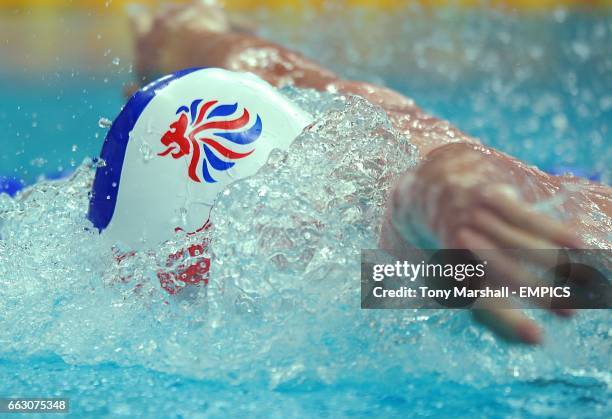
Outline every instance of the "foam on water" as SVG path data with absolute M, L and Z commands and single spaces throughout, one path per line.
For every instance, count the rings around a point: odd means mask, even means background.
M 584 312 L 575 319 L 563 322 L 535 312 L 548 327 L 548 344 L 538 351 L 497 342 L 490 333 L 472 324 L 468 312 L 434 311 L 368 311 L 359 309 L 360 249 L 376 247 L 383 208 L 393 178 L 416 164 L 417 155 L 406 139 L 395 131 L 382 111 L 360 98 L 323 95 L 310 91 L 286 90 L 287 95 L 316 116 L 316 120 L 286 152 L 275 151 L 258 175 L 234 184 L 221 194 L 212 214 L 213 229 L 194 237 L 178 237 L 155 251 L 143 252 L 118 264 L 112 251 L 104 247 L 85 217 L 93 171 L 91 162 L 85 162 L 69 180 L 39 183 L 18 200 L 0 196 L 0 354 L 5 359 L 57 355 L 69 364 L 103 366 L 111 362 L 225 384 L 258 383 L 278 391 L 360 383 L 393 394 L 395 384 L 420 377 L 443 377 L 447 381 L 478 388 L 523 381 L 585 383 L 598 389 L 595 404 L 601 407 L 612 390 L 609 362 L 611 330 L 609 312 Z M 212 260 L 210 284 L 191 299 L 175 299 L 160 289 L 156 271 L 166 268 L 166 256 L 192 243 L 210 239 Z
M 277 14 L 262 9 L 255 19 L 262 35 L 315 59 L 345 78 L 368 81 L 389 86 L 416 100 L 417 104 L 438 117 L 446 118 L 465 132 L 482 139 L 484 143 L 544 169 L 553 169 L 558 175 L 569 170 L 586 177 L 594 176 L 604 183 L 611 183 L 612 151 L 610 144 L 610 122 L 612 118 L 612 15 L 610 9 L 569 9 L 562 6 L 550 10 L 526 11 L 486 7 L 491 2 L 483 0 L 483 7 L 464 8 L 449 6 L 437 9 L 421 5 L 417 2 L 406 2 L 391 13 L 367 8 L 347 8 L 343 1 L 327 1 L 322 8 L 310 13 L 295 14 L 289 11 L 280 20 Z

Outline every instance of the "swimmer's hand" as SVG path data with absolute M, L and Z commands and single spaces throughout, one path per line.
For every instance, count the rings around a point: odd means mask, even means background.
M 480 249 L 550 249 L 582 247 L 580 240 L 565 226 L 551 218 L 533 211 L 528 203 L 523 202 L 509 185 L 522 185 L 528 189 L 526 179 L 517 179 L 511 168 L 515 162 L 500 154 L 465 144 L 452 144 L 433 151 L 411 176 L 411 180 L 400 181 L 394 193 L 389 210 L 388 222 L 383 230 L 383 247 L 396 249 L 406 245 L 410 238 L 401 230 L 415 221 L 424 222 L 437 237 L 442 247 L 470 249 L 477 255 Z M 475 318 L 507 340 L 533 344 L 540 343 L 542 338 L 541 329 L 519 309 L 507 309 L 513 307 L 511 301 L 498 301 L 495 305 L 473 311 Z M 511 288 L 535 284 L 536 278 L 520 268 L 512 256 L 489 262 L 489 267 L 505 277 Z M 552 311 L 559 316 L 569 316 L 573 311 L 560 309 Z M 544 267 L 551 266 L 550 261 L 541 259 L 532 261 Z
M 203 0 L 194 0 L 186 3 L 164 3 L 154 9 L 135 4 L 129 5 L 127 12 L 135 45 L 135 67 L 138 78 L 136 84 L 126 89 L 126 95 L 131 94 L 140 86 L 167 74 L 183 69 L 193 67 L 219 66 L 227 52 L 225 47 L 218 42 L 220 35 L 228 37 L 231 33 L 248 34 L 256 30 L 249 21 L 236 15 L 228 16 L 220 5 L 215 2 Z M 236 44 L 240 43 L 239 38 Z
M 181 4 L 164 4 L 153 11 L 144 6 L 133 4 L 126 9 L 135 43 L 135 67 L 139 78 L 138 83 L 144 83 L 154 80 L 160 76 L 185 68 L 202 66 L 201 59 L 206 56 L 209 47 L 206 36 L 207 34 L 227 32 L 232 27 L 223 9 L 218 5 L 200 0 Z

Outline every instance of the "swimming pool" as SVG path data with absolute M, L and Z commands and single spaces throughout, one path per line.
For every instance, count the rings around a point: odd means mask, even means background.
M 321 249 L 343 237 L 350 237 L 345 248 L 329 247 L 313 269 L 294 272 L 268 259 L 282 244 L 274 243 L 260 250 L 260 237 L 246 227 L 254 215 L 242 206 L 260 199 L 264 184 L 271 203 L 269 217 L 282 215 L 273 194 L 287 194 L 284 211 L 301 211 L 286 185 L 305 161 L 294 160 L 253 180 L 236 185 L 231 192 L 242 200 L 223 197 L 218 208 L 232 224 L 219 219 L 218 240 L 229 245 L 217 255 L 227 263 L 215 272 L 235 285 L 220 292 L 213 282 L 207 302 L 200 304 L 162 304 L 166 297 L 157 292 L 135 299 L 128 285 L 111 285 L 114 268 L 107 272 L 107 254 L 82 227 L 88 173 L 85 169 L 69 184 L 39 187 L 23 218 L 16 215 L 23 209 L 4 198 L 0 207 L 11 212 L 9 225 L 3 227 L 3 261 L 1 271 L 0 394 L 7 396 L 70 396 L 74 414 L 81 416 L 196 417 L 254 416 L 258 417 L 367 416 L 610 417 L 612 377 L 609 363 L 611 323 L 608 312 L 591 311 L 565 323 L 534 311 L 547 327 L 546 345 L 540 349 L 507 346 L 470 322 L 468 313 L 360 311 L 355 282 L 360 268 L 350 255 L 371 243 L 377 213 L 357 214 L 354 207 L 341 208 L 336 218 L 322 218 L 331 228 L 317 239 Z M 344 74 L 371 79 L 382 76 L 385 82 L 409 94 L 427 109 L 490 143 L 542 167 L 571 166 L 609 179 L 612 67 L 611 18 L 559 11 L 534 19 L 491 12 L 475 17 L 443 12 L 432 17 L 440 29 L 433 35 L 425 29 L 432 21 L 412 10 L 394 20 L 409 47 L 398 45 L 366 57 L 357 53 L 372 46 L 348 43 L 350 36 L 323 19 L 319 32 L 307 25 L 285 28 L 265 14 L 257 18 L 267 23 L 265 33 L 312 53 Z M 70 69 L 43 79 L 4 74 L 0 81 L 6 100 L 0 104 L 1 171 L 33 183 L 40 174 L 79 167 L 82 159 L 97 153 L 106 130 L 97 126 L 100 117 L 113 118 L 122 103 L 119 93 L 129 71 L 72 75 Z M 353 127 L 342 135 L 377 139 L 376 147 L 387 146 L 371 133 L 385 120 L 364 103 L 346 103 L 351 111 L 327 116 L 317 139 L 332 140 L 344 122 Z M 146 256 L 124 269 L 144 277 L 152 273 L 159 259 Z M 366 42 L 377 42 L 390 34 L 374 29 L 389 25 L 379 20 Z M 515 51 L 515 71 L 506 71 L 505 59 Z M 336 193 L 353 193 L 350 182 L 334 186 Z M 324 108 L 328 99 L 314 97 L 303 101 Z M 357 29 L 364 18 L 357 14 L 346 19 Z M 331 40 L 321 51 L 319 38 Z M 303 254 L 282 253 L 299 261 Z M 368 150 L 351 151 L 365 159 Z M 268 237 L 288 232 L 267 230 Z M 317 234 L 294 228 L 290 233 Z M 543 36 L 553 37 L 557 43 L 547 43 Z M 240 235 L 242 242 L 226 239 Z

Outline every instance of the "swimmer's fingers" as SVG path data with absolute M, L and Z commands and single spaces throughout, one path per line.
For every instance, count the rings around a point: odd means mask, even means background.
M 489 300 L 480 308 L 472 310 L 473 317 L 480 323 L 484 325 L 501 338 L 511 342 L 518 342 L 533 345 L 542 343 L 542 333 L 537 323 L 526 316 L 521 310 L 512 308 L 510 300 L 498 300 L 500 301 Z
M 162 3 L 154 13 L 147 7 L 137 4 L 130 4 L 126 9 L 131 29 L 137 39 L 142 38 L 150 34 L 160 37 L 167 37 L 177 33 L 182 37 L 204 31 L 220 32 L 227 31 L 229 27 L 227 16 L 221 7 L 216 4 L 199 1 L 194 1 L 186 4 Z
M 158 8 L 155 20 L 155 24 L 161 26 L 165 26 L 167 30 L 174 32 L 178 31 L 195 33 L 202 31 L 222 32 L 229 30 L 229 24 L 227 16 L 224 11 L 218 4 L 211 2 L 206 2 L 198 0 L 182 4 L 164 3 Z
M 481 249 L 501 250 L 496 245 L 485 233 L 478 232 L 468 228 L 463 228 L 459 233 L 457 237 L 457 244 L 463 248 L 470 249 L 477 257 L 488 262 L 488 277 L 499 285 L 506 286 L 513 291 L 518 291 L 523 287 L 536 288 L 543 285 L 541 279 L 521 266 L 521 262 L 517 260 L 511 255 L 507 256 L 500 251 L 492 258 L 490 258 L 491 254 Z M 564 317 L 572 314 L 572 310 L 558 309 L 552 309 L 551 299 L 531 297 L 530 302 L 539 307 L 550 310 L 556 314 Z M 493 219 L 491 223 L 497 223 Z
M 503 189 L 498 188 L 483 193 L 483 204 L 494 211 L 506 220 L 509 224 L 513 225 L 535 237 L 555 244 L 554 248 L 560 247 L 575 248 L 582 248 L 583 244 L 579 238 L 565 225 L 545 215 L 535 212 L 526 204 L 520 201 L 517 197 Z
M 153 24 L 153 16 L 150 10 L 146 6 L 139 4 L 132 3 L 127 5 L 126 9 L 126 13 L 129 21 L 130 27 L 133 33 L 137 38 L 145 35 L 150 32 Z
M 519 249 L 530 250 L 530 252 L 523 252 L 522 254 L 531 261 L 545 268 L 554 267 L 558 262 L 558 256 L 555 252 L 541 251 L 543 249 L 558 249 L 559 245 L 514 225 L 510 224 L 505 220 L 490 210 L 485 208 L 479 208 L 474 213 L 469 224 L 477 231 L 487 235 L 490 240 L 494 242 L 495 248 L 504 249 Z

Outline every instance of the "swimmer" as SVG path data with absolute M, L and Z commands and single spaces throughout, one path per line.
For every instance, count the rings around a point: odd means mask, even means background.
M 473 249 L 531 249 L 586 248 L 580 237 L 590 237 L 589 247 L 611 248 L 609 219 L 612 215 L 612 190 L 608 187 L 569 176 L 551 176 L 510 156 L 485 146 L 447 123 L 425 113 L 410 99 L 387 88 L 362 82 L 345 80 L 302 55 L 255 36 L 229 20 L 220 8 L 198 1 L 187 5 L 167 5 L 152 13 L 144 9 L 131 9 L 130 18 L 135 38 L 135 60 L 139 83 L 147 83 L 162 75 L 192 67 L 217 67 L 239 72 L 251 72 L 275 86 L 291 85 L 347 95 L 359 95 L 384 109 L 395 127 L 406 134 L 419 151 L 421 159 L 417 167 L 399 179 L 389 200 L 380 238 L 380 247 L 396 255 L 413 246 L 409 232 L 411 225 L 425 224 L 443 247 Z M 534 344 L 542 340 L 541 327 L 519 310 L 499 308 L 508 306 L 500 305 L 474 310 L 474 317 L 508 340 Z M 532 204 L 551 198 L 562 189 L 570 187 L 573 195 L 562 206 L 568 220 L 563 223 L 535 211 Z M 503 272 L 516 284 L 522 284 L 524 279 L 514 268 L 513 259 L 499 261 L 497 268 Z M 556 310 L 555 314 L 565 317 L 573 313 L 568 310 Z

